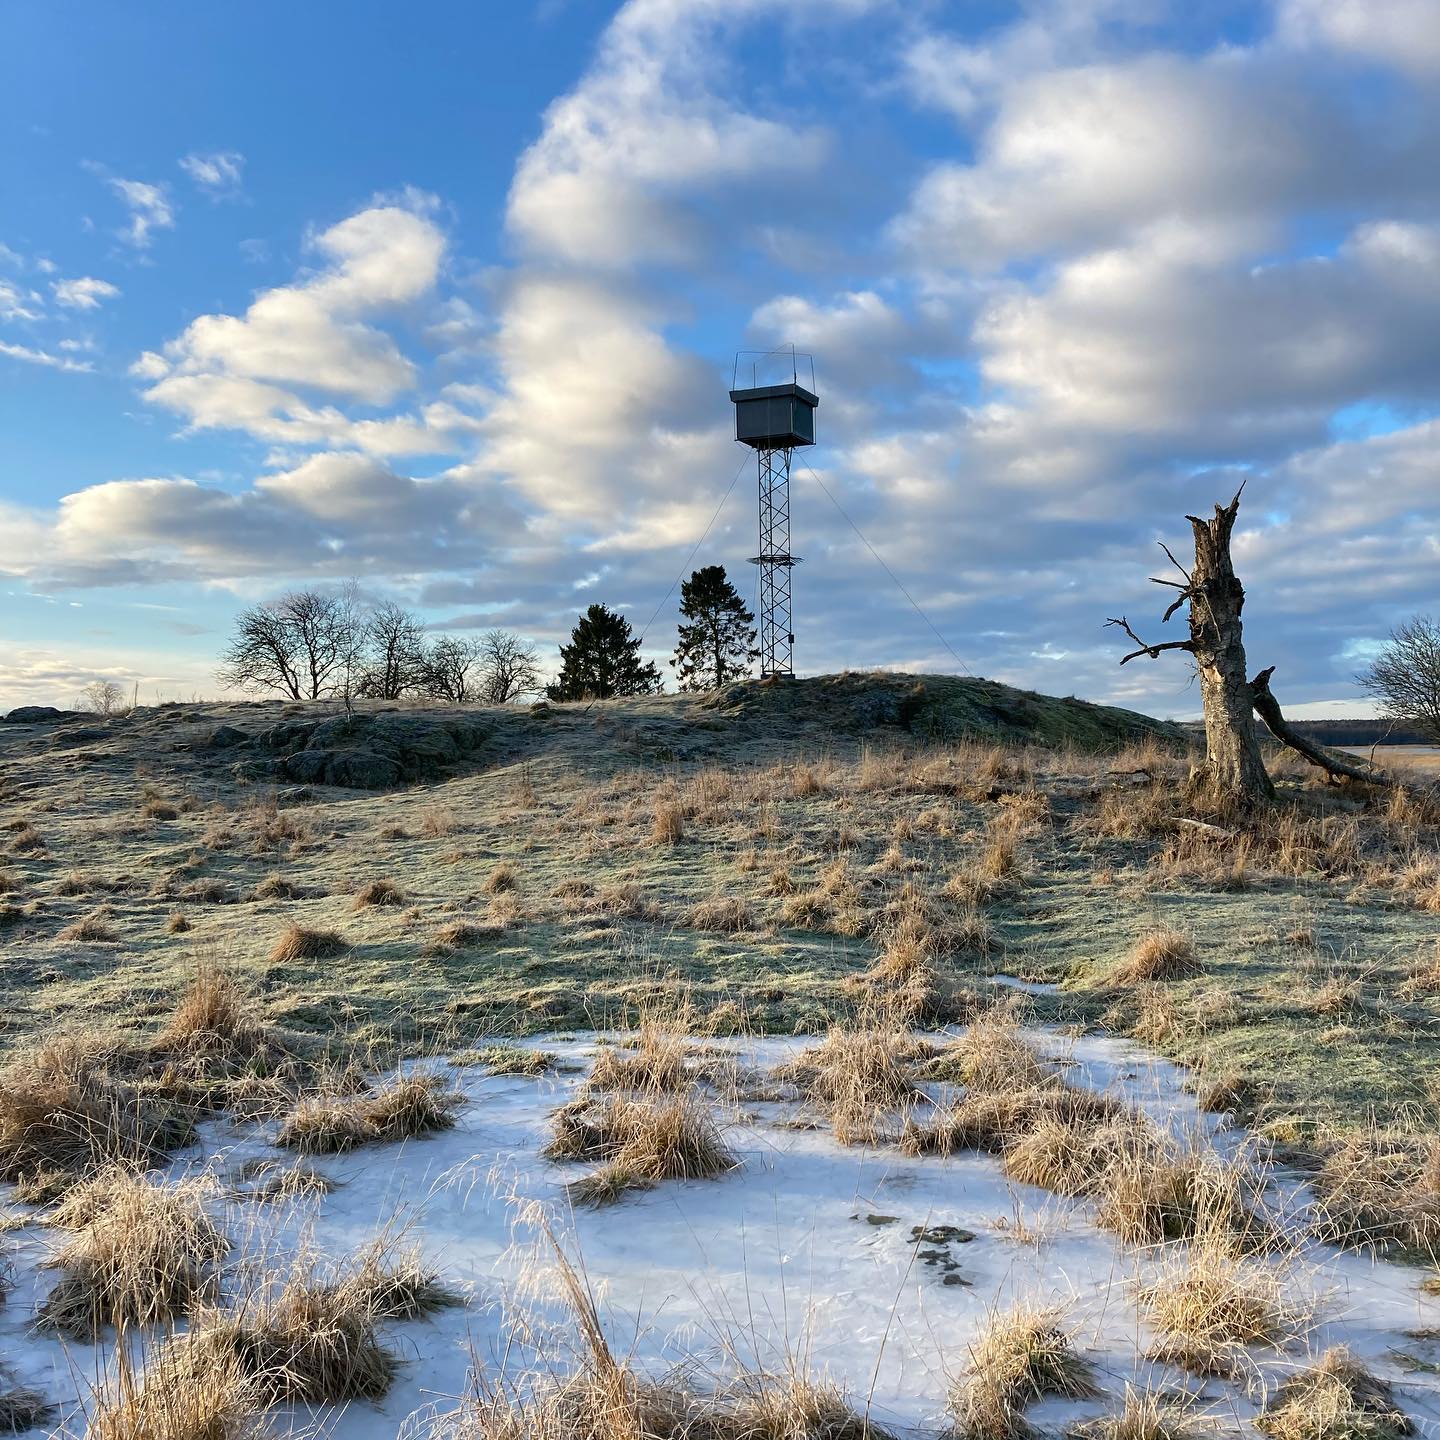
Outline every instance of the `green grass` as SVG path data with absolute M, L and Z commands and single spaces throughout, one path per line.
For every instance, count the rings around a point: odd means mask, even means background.
M 1168 878 L 1153 865 L 1162 841 L 1107 838 L 1089 825 L 1113 762 L 1090 747 L 1173 738 L 1173 728 L 1123 712 L 947 678 L 841 676 L 708 699 L 673 697 L 556 710 L 542 721 L 520 711 L 495 712 L 496 739 L 478 770 L 403 793 L 323 791 L 282 810 L 279 832 L 252 807 L 268 795 L 202 749 L 169 750 L 187 726 L 272 724 L 277 707 L 186 707 L 159 738 L 139 720 L 85 763 L 56 762 L 39 739 L 0 734 L 0 761 L 17 782 L 0 805 L 0 824 L 34 818 L 50 849 L 5 861 L 22 917 L 5 932 L 12 957 L 0 971 L 1 1047 L 57 1027 L 98 1021 L 143 1034 L 168 1012 L 200 953 L 214 956 L 242 976 L 269 1020 L 337 1037 L 380 1054 L 458 1051 L 490 1038 L 615 1023 L 679 983 L 719 1028 L 815 1032 L 868 998 L 854 983 L 878 952 L 874 938 L 785 924 L 771 872 L 786 869 L 797 892 L 821 886 L 838 853 L 848 858 L 859 912 L 879 922 L 909 881 L 938 898 L 953 872 L 977 860 L 1012 800 L 1042 816 L 1022 825 L 1017 872 L 983 909 L 999 941 L 988 958 L 964 953 L 931 957 L 932 979 L 978 986 L 996 971 L 1062 984 L 1031 1004 L 1037 1020 L 1128 1029 L 1136 998 L 1104 985 L 1105 973 L 1144 930 L 1166 923 L 1193 936 L 1204 973 L 1163 987 L 1183 1031 L 1155 1042 L 1166 1052 L 1270 1086 L 1253 1118 L 1297 1139 L 1321 1125 L 1425 1120 L 1440 998 L 1400 993 L 1409 966 L 1433 934 L 1435 918 L 1357 876 L 1266 877 L 1239 891 Z M 56 937 L 96 899 L 61 893 L 72 869 L 99 876 L 116 945 L 101 952 Z M 340 960 L 269 962 L 268 948 L 289 922 L 342 932 L 352 946 Z M 203 878 L 246 898 L 274 872 L 293 884 L 298 897 L 185 904 L 191 931 L 167 933 L 176 890 Z M 759 934 L 730 935 L 686 927 L 694 904 L 718 894 L 742 898 L 759 920 Z M 351 911 L 355 888 L 378 873 L 394 880 L 408 904 Z M 653 811 L 664 796 L 684 803 L 684 839 L 654 844 Z M 1313 998 L 1328 979 L 1360 985 L 1354 1014 L 1322 1013 Z M 158 824 L 138 818 L 145 783 L 183 801 L 177 819 Z M 1013 751 L 998 769 L 985 744 L 1012 734 L 1064 747 Z M 427 837 L 419 816 L 430 807 L 454 814 L 454 831 Z M 515 889 L 487 895 L 484 880 L 502 862 L 514 868 Z M 1194 1022 L 1214 992 L 1230 996 L 1232 1014 Z M 929 733 L 982 735 L 985 745 L 918 740 Z M 455 945 L 432 943 L 455 923 L 468 927 Z M 641 904 L 605 903 L 629 885 Z M 801 760 L 816 783 L 791 786 Z M 878 863 L 895 846 L 907 869 Z M 1313 949 L 1285 939 L 1313 929 Z M 566 894 L 578 878 L 599 895 Z

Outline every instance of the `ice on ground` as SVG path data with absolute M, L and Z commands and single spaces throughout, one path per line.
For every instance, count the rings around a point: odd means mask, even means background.
M 1390 1380 L 1424 1434 L 1440 1434 L 1440 1348 L 1405 1332 L 1440 1331 L 1440 1303 L 1419 1291 L 1419 1272 L 1312 1244 L 1285 1267 L 1287 1291 L 1315 1317 L 1306 1336 L 1283 1353 L 1255 1350 L 1251 1384 L 1201 1383 L 1140 1360 L 1151 1338 L 1137 1311 L 1135 1284 L 1154 1274 L 1161 1257 L 1129 1248 L 1095 1226 L 1091 1206 L 1008 1180 L 995 1156 L 905 1157 L 893 1147 L 840 1147 L 825 1129 L 796 1127 L 796 1106 L 772 1101 L 730 1107 L 725 1130 L 742 1168 L 718 1180 L 664 1184 L 604 1208 L 570 1211 L 563 1185 L 587 1167 L 542 1159 L 549 1112 L 575 1094 L 604 1036 L 579 1035 L 524 1042 L 555 1054 L 561 1065 L 534 1078 L 453 1071 L 469 1102 L 455 1129 L 423 1140 L 307 1161 L 337 1184 L 332 1194 L 296 1205 L 229 1202 L 226 1226 L 238 1243 L 225 1282 L 234 1292 L 258 1263 L 272 1269 L 305 1247 L 340 1258 L 400 1223 L 470 1303 L 423 1321 L 387 1326 L 387 1339 L 405 1359 L 398 1381 L 382 1405 L 354 1404 L 326 1418 L 326 1432 L 350 1440 L 392 1440 L 416 1413 L 453 1410 L 475 1365 L 494 1370 L 513 1358 L 536 1319 L 563 1328 L 563 1303 L 542 1281 L 547 1242 L 534 1223 L 542 1212 L 596 1293 L 613 1349 L 657 1375 L 685 1361 L 691 1374 L 723 1376 L 735 1358 L 770 1368 L 793 1360 L 838 1382 L 881 1426 L 903 1433 L 942 1429 L 945 1394 L 989 1312 L 1017 1301 L 1066 1307 L 1068 1326 L 1116 1401 L 1129 1381 L 1188 1388 L 1218 1417 L 1243 1427 L 1272 1383 L 1339 1341 Z M 34 1333 L 30 1322 L 55 1276 L 42 1263 L 64 1236 L 32 1224 L 14 1233 L 18 1286 L 0 1311 L 0 1360 L 23 1382 L 48 1394 L 77 1433 L 112 1347 L 69 1344 Z M 1199 1112 L 1177 1068 L 1121 1041 L 1033 1034 L 1043 1050 L 1065 1061 L 1068 1081 L 1115 1094 L 1178 1133 L 1202 1137 L 1233 1153 L 1247 1138 Z M 248 1158 L 291 1158 L 268 1144 L 274 1129 L 216 1121 L 203 1126 L 201 1147 L 174 1162 L 176 1176 L 208 1171 L 225 1180 Z M 742 1066 L 770 1069 L 814 1042 L 803 1037 L 725 1042 Z M 1029 1412 L 1036 1424 L 1059 1423 L 1103 1407 L 1050 1402 Z M 942 1225 L 974 1236 L 915 1240 L 915 1232 Z

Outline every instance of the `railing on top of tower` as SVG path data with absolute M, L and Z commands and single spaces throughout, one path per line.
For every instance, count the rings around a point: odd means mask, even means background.
M 802 360 L 809 369 L 809 383 L 803 387 L 816 394 L 813 354 L 798 352 L 793 345 L 785 345 L 769 350 L 744 350 L 736 352 L 732 377 L 732 390 L 741 388 L 740 381 L 741 366 L 748 358 L 751 371 L 750 388 L 787 383 L 781 371 L 775 378 L 760 378 L 765 361 L 787 362 L 790 371 L 789 383 L 800 385 L 799 372 Z

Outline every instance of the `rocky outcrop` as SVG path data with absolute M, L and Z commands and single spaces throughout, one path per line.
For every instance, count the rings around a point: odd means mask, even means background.
M 8 712 L 4 717 L 3 723 L 25 724 L 54 723 L 74 717 L 78 712 L 71 710 L 59 709 L 49 706 L 33 705 L 17 707 Z
M 259 733 L 251 744 L 277 754 L 274 760 L 261 763 L 264 769 L 297 783 L 375 789 L 433 780 L 448 771 L 485 742 L 492 729 L 465 716 L 434 716 L 412 713 L 339 715 L 318 721 L 286 722 Z

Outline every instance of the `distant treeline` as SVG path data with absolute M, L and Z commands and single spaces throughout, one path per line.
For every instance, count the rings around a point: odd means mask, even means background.
M 1329 746 L 1357 746 L 1378 744 L 1433 745 L 1433 738 L 1417 727 L 1402 721 L 1380 717 L 1325 720 L 1299 720 L 1291 722 L 1294 729 L 1307 737 Z
M 1325 720 L 1295 720 L 1290 722 L 1291 728 L 1308 738 L 1330 747 L 1368 746 L 1377 744 L 1434 746 L 1436 740 L 1421 728 L 1404 721 L 1377 717 L 1362 718 Z M 1198 720 L 1180 722 L 1181 728 L 1195 737 L 1204 738 L 1203 723 Z M 1255 724 L 1263 740 L 1268 734 L 1262 722 L 1257 717 Z

